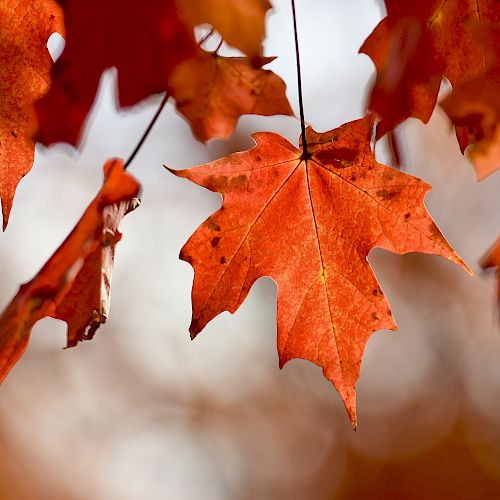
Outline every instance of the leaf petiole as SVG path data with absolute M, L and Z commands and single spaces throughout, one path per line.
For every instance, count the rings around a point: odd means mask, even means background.
M 302 88 L 301 70 L 299 49 L 297 24 L 295 6 L 295 1 L 291 0 L 291 5 L 292 9 L 294 30 L 295 47 L 296 61 L 297 71 L 298 91 L 299 107 L 301 127 L 302 145 L 303 154 L 301 159 L 306 160 L 310 158 L 310 155 L 308 151 L 306 137 L 306 131 L 304 113 L 303 105 Z

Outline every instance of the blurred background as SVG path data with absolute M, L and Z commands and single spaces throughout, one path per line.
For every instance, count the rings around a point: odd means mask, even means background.
M 472 277 L 442 258 L 415 254 L 397 256 L 381 250 L 372 251 L 369 258 L 399 324 L 399 332 L 376 332 L 368 344 L 358 385 L 359 430 L 354 433 L 338 394 L 314 364 L 295 359 L 279 371 L 276 348 L 276 286 L 269 278 L 259 280 L 236 315 L 224 314 L 212 321 L 193 343 L 189 340 L 191 267 L 178 259 L 179 250 L 198 225 L 220 206 L 220 196 L 171 175 L 162 167 L 185 168 L 252 147 L 251 132 L 275 131 L 297 145 L 300 128 L 298 120 L 287 117 L 242 117 L 232 140 L 205 145 L 195 142 L 185 121 L 168 105 L 130 170 L 143 184 L 143 205 L 124 220 L 116 257 L 110 318 L 93 340 L 65 351 L 65 323 L 47 319 L 35 326 L 28 350 L 0 388 L 0 500 L 63 499 L 130 500 L 143 499 L 361 499 L 500 498 L 500 337 L 493 274 L 481 273 L 477 261 L 500 232 L 500 173 L 477 184 L 472 168 L 462 156 L 445 115 L 438 109 L 427 126 L 411 119 L 400 128 L 406 170 L 434 186 L 425 203 L 446 237 L 476 273 Z M 112 69 L 103 76 L 100 91 L 79 152 L 67 147 L 37 148 L 34 170 L 20 183 L 8 230 L 0 236 L 0 300 L 6 305 L 21 283 L 31 279 L 76 223 L 101 184 L 103 163 L 110 157 L 128 157 L 162 99 L 156 96 L 137 108 L 118 112 L 114 103 L 115 74 Z M 368 57 L 356 51 L 384 14 L 376 0 L 329 1 L 297 1 L 306 120 L 321 132 L 362 116 L 373 66 Z M 291 9 L 288 0 L 273 0 L 274 9 L 268 18 L 265 54 L 279 57 L 269 66 L 287 82 L 287 95 L 298 116 Z M 383 142 L 376 147 L 379 161 L 390 161 Z

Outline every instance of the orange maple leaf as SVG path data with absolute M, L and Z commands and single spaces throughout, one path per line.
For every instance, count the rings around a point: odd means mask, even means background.
M 122 238 L 117 228 L 123 216 L 137 206 L 136 198 L 141 186 L 131 175 L 124 172 L 122 160 L 111 160 L 104 166 L 105 178 L 103 186 L 71 233 L 33 279 L 20 287 L 19 291 L 0 315 L 0 383 L 24 352 L 27 346 L 31 330 L 36 322 L 45 317 L 51 317 L 64 320 L 68 325 L 68 347 L 74 346 L 78 341 L 91 338 L 99 325 L 105 321 L 108 313 L 111 275 L 115 245 Z
M 3 229 L 7 226 L 16 188 L 22 177 L 29 172 L 33 164 L 35 143 L 33 136 L 36 130 L 36 117 L 33 107 L 34 102 L 46 93 L 49 87 L 50 77 L 49 73 L 53 62 L 47 49 L 47 42 L 51 34 L 57 31 L 63 33 L 62 11 L 55 0 L 8 0 L 0 2 L 0 192 L 3 220 Z
M 500 26 L 494 26 L 483 23 L 476 23 L 470 26 L 471 35 L 476 39 L 477 45 L 483 46 L 485 55 L 485 71 L 475 78 L 459 84 L 454 87 L 452 91 L 440 104 L 453 122 L 462 132 L 458 137 L 462 153 L 468 145 L 474 144 L 468 154 L 476 170 L 477 178 L 481 180 L 500 168 Z
M 227 43 L 240 50 L 249 57 L 260 56 L 262 51 L 261 45 L 265 32 L 265 13 L 272 7 L 268 0 L 178 0 L 182 13 L 189 22 L 193 25 L 208 23 L 216 29 Z
M 372 59 L 377 69 L 377 75 L 369 100 L 369 108 L 382 117 L 377 129 L 378 138 L 409 117 L 415 117 L 427 123 L 435 106 L 442 77 L 446 77 L 453 86 L 476 76 L 484 71 L 484 48 L 476 44 L 467 29 L 467 24 L 475 19 L 497 24 L 500 20 L 500 11 L 497 0 L 422 0 L 418 2 L 402 2 L 398 0 L 385 0 L 387 15 L 369 36 L 360 49 Z
M 53 81 L 50 91 L 37 105 L 40 124 L 38 138 L 44 145 L 62 141 L 76 145 L 83 123 L 93 103 L 102 72 L 107 68 L 116 67 L 118 71 L 118 101 L 121 106 L 130 106 L 153 94 L 164 91 L 171 72 L 180 61 L 195 54 L 197 48 L 191 26 L 187 26 L 179 17 L 176 2 L 172 0 L 152 0 L 142 7 L 132 0 L 110 0 L 103 2 L 99 0 L 66 0 L 63 4 L 67 34 L 65 49 L 53 68 Z
M 216 138 L 228 139 L 235 128 L 238 118 L 243 114 L 257 114 L 267 116 L 277 114 L 294 115 L 285 94 L 286 86 L 282 79 L 272 72 L 260 67 L 273 61 L 273 57 L 255 57 L 252 64 L 248 58 L 236 57 L 223 57 L 214 52 L 200 50 L 196 56 L 180 63 L 174 71 L 169 81 L 169 92 L 175 98 L 178 111 L 185 116 L 190 123 L 195 137 L 204 142 Z
M 304 159 L 302 151 L 274 133 L 254 133 L 256 147 L 192 169 L 172 172 L 223 195 L 223 206 L 201 225 L 181 250 L 180 258 L 190 263 L 196 272 L 192 292 L 193 314 L 190 331 L 193 338 L 221 311 L 236 312 L 257 278 L 264 276 L 272 277 L 278 285 L 278 349 L 281 367 L 291 358 L 305 358 L 322 367 L 324 375 L 331 380 L 341 395 L 352 422 L 356 426 L 355 389 L 365 344 L 374 330 L 396 328 L 389 306 L 366 258 L 373 247 L 381 247 L 397 253 L 420 252 L 438 254 L 469 269 L 450 247 L 424 207 L 423 199 L 430 186 L 423 181 L 376 162 L 370 147 L 373 118 L 366 117 L 325 133 L 318 133 L 308 127 L 306 137 L 310 159 Z

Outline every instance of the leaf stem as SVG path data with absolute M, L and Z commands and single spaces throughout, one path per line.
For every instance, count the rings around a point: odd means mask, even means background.
M 302 157 L 305 161 L 306 160 L 311 157 L 308 151 L 306 137 L 306 131 L 304 113 L 302 91 L 302 85 L 301 70 L 299 49 L 297 24 L 296 15 L 295 4 L 295 0 L 291 0 L 291 5 L 292 9 L 294 30 L 295 48 L 297 71 L 298 89 L 299 107 L 301 127 L 302 143 L 303 152 Z
M 207 34 L 203 37 L 202 38 L 198 43 L 199 46 L 201 47 L 205 41 L 206 42 L 209 38 L 211 38 L 214 33 L 214 28 L 211 28 Z
M 156 112 L 133 151 L 130 155 L 126 161 L 124 165 L 124 169 L 127 169 L 130 164 L 138 153 L 148 136 L 159 117 L 168 100 L 170 96 L 168 92 L 166 92 Z
M 218 50 L 219 51 L 221 47 L 224 42 L 224 40 L 222 37 L 217 47 L 214 51 L 213 53 L 216 54 L 218 54 Z
M 126 170 L 130 164 L 134 159 L 138 153 L 151 131 L 159 117 L 168 100 L 170 96 L 168 92 L 166 92 L 156 112 L 144 132 L 136 146 L 126 161 L 124 165 L 124 170 Z M 214 34 L 214 30 L 213 28 L 198 42 L 198 46 L 200 46 L 210 38 Z M 221 40 L 221 43 L 217 49 L 218 50 L 222 44 L 223 40 Z

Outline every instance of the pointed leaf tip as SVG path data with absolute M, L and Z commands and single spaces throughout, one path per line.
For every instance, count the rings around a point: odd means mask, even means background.
M 53 32 L 64 33 L 62 10 L 56 0 L 18 0 L 0 2 L 0 48 L 1 58 L 0 71 L 1 93 L 0 106 L 0 176 L 1 180 L 0 193 L 3 221 L 3 231 L 7 226 L 16 189 L 20 181 L 32 168 L 35 149 L 34 137 L 37 127 L 34 105 L 49 89 L 53 62 L 47 50 L 47 42 Z

